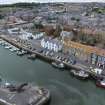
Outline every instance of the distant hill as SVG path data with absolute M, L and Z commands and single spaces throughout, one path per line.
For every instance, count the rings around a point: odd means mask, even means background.
M 39 3 L 17 3 L 13 4 L 6 4 L 0 5 L 0 8 L 7 7 L 16 7 L 19 8 L 17 7 L 22 8 L 30 8 L 35 6 L 39 6 L 41 4 Z

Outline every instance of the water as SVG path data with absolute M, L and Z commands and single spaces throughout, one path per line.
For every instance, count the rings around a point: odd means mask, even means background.
M 54 68 L 49 64 L 43 61 L 36 59 L 38 60 L 33 61 L 29 60 L 24 56 L 25 57 L 20 57 L 18 56 L 14 53 L 12 53 L 8 50 L 1 47 L 0 48 L 0 75 L 10 81 L 25 82 L 31 82 L 37 85 L 46 87 L 47 88 L 51 91 L 51 97 L 52 97 L 50 105 L 105 105 L 105 90 L 103 89 L 97 88 L 94 83 L 95 82 L 89 81 L 82 81 L 78 80 L 75 78 L 70 76 L 70 74 L 66 71 L 59 71 L 59 70 Z

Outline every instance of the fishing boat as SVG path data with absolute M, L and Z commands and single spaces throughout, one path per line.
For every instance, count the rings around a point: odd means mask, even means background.
M 25 50 L 22 50 L 20 51 L 24 54 L 25 54 L 29 53 Z
M 12 52 L 18 51 L 19 49 L 13 46 L 10 46 L 9 50 Z
M 80 79 L 87 79 L 89 76 L 89 74 L 82 70 L 71 70 L 70 73 L 74 76 Z
M 0 46 L 2 44 L 2 40 L 0 40 Z
M 5 46 L 6 49 L 11 49 L 13 47 L 6 45 L 8 46 Z
M 30 56 L 29 54 L 27 58 L 33 60 L 35 60 L 36 56 L 36 54 L 31 54 Z
M 62 69 L 65 67 L 64 64 L 65 63 L 59 62 L 52 62 L 52 66 L 57 68 Z
M 18 51 L 15 53 L 19 56 L 23 56 L 25 54 L 20 51 Z
M 10 51 L 13 52 L 14 52 L 14 49 L 11 48 Z
M 97 80 L 96 83 L 97 88 L 98 87 L 105 88 L 105 79 L 101 80 Z
M 5 46 L 5 42 L 3 40 L 1 43 L 2 46 Z

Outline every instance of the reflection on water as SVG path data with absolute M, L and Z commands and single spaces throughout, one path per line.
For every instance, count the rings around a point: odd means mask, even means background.
M 26 56 L 22 57 L 17 56 L 15 53 L 12 53 L 6 49 L 0 47 L 0 72 L 1 76 L 5 78 L 10 81 L 23 82 L 31 82 L 37 85 L 39 85 L 43 86 L 47 88 L 51 91 L 51 98 L 52 96 L 51 104 L 49 105 L 105 105 L 105 99 L 104 101 L 105 94 L 105 90 L 97 88 L 92 81 L 83 81 L 85 82 L 76 79 L 76 78 L 70 76 L 70 74 L 66 71 L 60 71 L 54 68 L 50 65 L 49 64 L 37 59 L 37 60 L 34 61 L 28 60 Z

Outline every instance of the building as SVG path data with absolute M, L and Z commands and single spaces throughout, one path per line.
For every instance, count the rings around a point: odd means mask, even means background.
M 73 32 L 71 31 L 72 32 L 68 31 L 62 31 L 60 34 L 60 35 L 62 38 L 63 41 L 65 37 L 71 39 L 73 38 Z
M 43 32 L 39 32 L 41 33 L 37 33 L 32 37 L 35 39 L 39 39 L 43 37 L 45 33 Z
M 64 42 L 64 46 L 66 46 L 70 53 L 74 54 L 75 56 L 84 61 L 87 61 L 88 63 L 92 63 L 91 64 L 102 68 L 105 69 L 105 50 L 100 48 L 90 46 L 81 44 L 76 42 L 74 42 L 68 39 L 65 39 Z
M 45 33 L 44 32 L 36 33 L 35 34 L 35 35 L 30 32 L 28 32 L 24 30 L 21 28 L 15 27 L 17 28 L 10 28 L 8 29 L 8 33 L 12 35 L 19 35 L 20 38 L 24 40 L 33 39 L 39 39 L 43 37 Z
M 21 32 L 19 28 L 9 28 L 8 31 L 9 34 L 16 35 L 21 34 Z
M 45 48 L 49 50 L 53 50 L 51 51 L 57 52 L 61 51 L 63 46 L 62 46 L 61 42 L 56 39 L 52 39 L 47 37 L 45 39 L 44 37 L 41 41 L 41 45 L 44 49 Z
M 29 32 L 24 31 L 26 30 L 21 30 L 22 33 L 19 37 L 24 40 L 27 40 L 32 38 L 33 40 L 33 34 Z
M 6 23 L 9 24 L 18 24 L 25 23 L 25 21 L 21 20 L 21 19 L 14 16 L 10 16 L 6 17 Z

